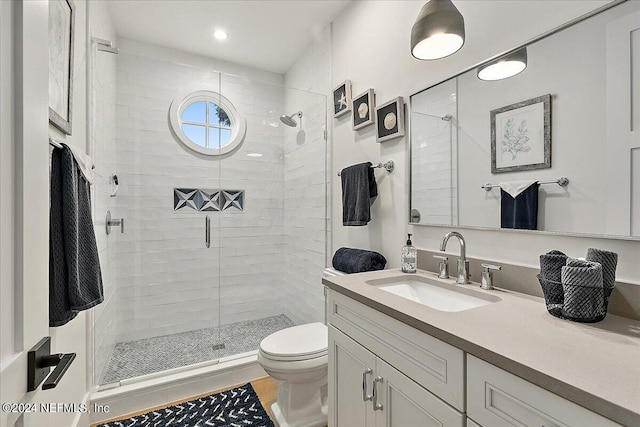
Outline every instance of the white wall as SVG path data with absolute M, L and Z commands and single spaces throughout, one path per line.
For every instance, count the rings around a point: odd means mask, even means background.
M 283 216 L 284 200 L 283 127 L 278 119 L 284 108 L 283 76 L 125 39 L 118 39 L 120 51 L 117 61 L 117 159 L 116 170 L 120 183 L 114 216 L 125 218 L 125 233 L 118 236 L 116 262 L 118 343 L 266 317 L 282 313 L 281 298 L 276 291 L 282 285 L 284 241 Z M 166 114 L 171 103 L 180 92 L 205 89 L 219 92 L 230 100 L 247 120 L 247 135 L 239 149 L 221 158 L 196 155 L 178 143 L 170 132 Z M 173 188 L 245 190 L 245 211 L 210 212 L 212 244 L 207 250 L 204 244 L 204 213 L 190 210 L 173 211 Z M 247 157 L 247 153 L 262 153 L 263 157 Z
M 411 94 L 437 83 L 489 57 L 500 53 L 601 5 L 605 1 L 554 1 L 552 13 L 548 1 L 460 1 L 455 4 L 466 19 L 466 41 L 461 51 L 446 59 L 428 62 L 415 60 L 410 54 L 410 29 L 424 1 L 364 1 L 352 3 L 333 24 L 332 67 L 332 87 L 349 77 L 352 81 L 354 94 L 373 86 L 379 105 L 399 95 L 408 99 Z M 390 267 L 398 267 L 400 251 L 408 230 L 415 234 L 414 244 L 425 249 L 437 249 L 441 238 L 449 228 L 408 226 L 408 137 L 376 145 L 374 132 L 352 132 L 348 116 L 333 120 L 333 177 L 344 166 L 365 161 L 379 162 L 394 159 L 397 169 L 391 174 L 377 170 L 379 195 L 372 208 L 372 222 L 366 227 L 344 227 L 337 221 L 333 226 L 333 251 L 342 246 L 369 248 L 379 251 L 387 257 Z M 468 254 L 475 256 L 532 266 L 537 264 L 539 254 L 553 248 L 564 250 L 573 255 L 581 255 L 592 245 L 620 253 L 618 277 L 639 282 L 640 274 L 640 246 L 637 242 L 492 231 L 462 230 L 467 240 Z M 333 183 L 333 218 L 341 218 L 340 183 L 336 178 Z
M 330 67 L 331 33 L 329 26 L 319 34 L 317 38 L 301 55 L 285 76 L 285 110 L 288 115 L 299 110 L 303 111 L 302 125 L 295 129 L 285 128 L 285 152 L 284 163 L 285 195 L 284 216 L 285 238 L 284 279 L 283 291 L 285 296 L 284 311 L 296 324 L 324 321 L 324 293 L 320 277 L 325 266 L 326 218 L 326 161 L 330 148 L 323 135 L 327 117 L 327 102 L 326 95 L 330 90 Z

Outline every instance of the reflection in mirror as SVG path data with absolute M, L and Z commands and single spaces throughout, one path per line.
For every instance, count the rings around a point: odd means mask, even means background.
M 485 81 L 478 78 L 478 69 L 472 69 L 411 97 L 411 223 L 504 229 L 505 198 L 513 197 L 514 203 L 505 205 L 517 212 L 537 213 L 537 220 L 532 228 L 543 231 L 614 236 L 640 236 L 640 136 L 640 73 L 631 71 L 640 69 L 640 1 L 627 1 L 526 46 L 528 66 L 516 76 L 500 80 Z M 526 165 L 492 170 L 491 146 L 492 134 L 491 111 L 501 111 L 521 102 L 524 107 L 510 109 L 519 120 L 512 126 L 495 124 L 496 158 L 499 165 L 501 155 L 514 156 L 501 150 L 500 140 L 510 138 L 524 152 L 544 152 L 546 139 L 550 139 L 551 166 L 529 170 Z M 549 120 L 550 138 L 543 138 L 546 122 L 528 118 L 527 102 L 547 94 L 551 95 Z M 542 184 L 543 180 L 556 182 L 559 177 L 568 177 L 569 185 Z M 523 191 L 538 180 L 541 184 L 537 191 Z M 538 205 L 532 209 L 530 201 L 522 199 L 524 193 Z M 481 187 L 486 183 L 495 185 L 488 192 Z M 519 224 L 517 216 L 509 221 Z

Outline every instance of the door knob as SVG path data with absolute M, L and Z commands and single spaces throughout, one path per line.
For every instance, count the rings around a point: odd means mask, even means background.
M 76 356 L 76 353 L 60 354 L 51 354 L 50 346 L 51 341 L 50 337 L 43 337 L 28 353 L 28 386 L 27 391 L 35 391 L 44 380 L 42 389 L 47 390 L 56 387 L 71 365 Z M 54 372 L 49 375 L 50 368 L 55 366 Z

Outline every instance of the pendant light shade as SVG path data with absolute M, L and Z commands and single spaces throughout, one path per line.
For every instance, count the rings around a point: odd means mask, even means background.
M 411 35 L 411 53 L 415 58 L 423 60 L 430 60 L 442 58 L 453 54 L 463 46 L 465 38 L 464 19 L 458 10 L 450 0 L 429 0 L 422 8 L 412 28 Z
M 527 66 L 527 52 L 526 47 L 524 47 L 515 51 L 493 61 L 478 68 L 477 73 L 477 77 L 482 80 L 491 81 L 505 79 L 516 75 L 523 71 Z

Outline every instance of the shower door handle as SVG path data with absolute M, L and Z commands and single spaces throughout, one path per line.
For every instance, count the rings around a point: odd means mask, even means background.
M 210 248 L 210 219 L 208 215 L 206 215 L 205 218 L 205 246 L 206 248 Z

